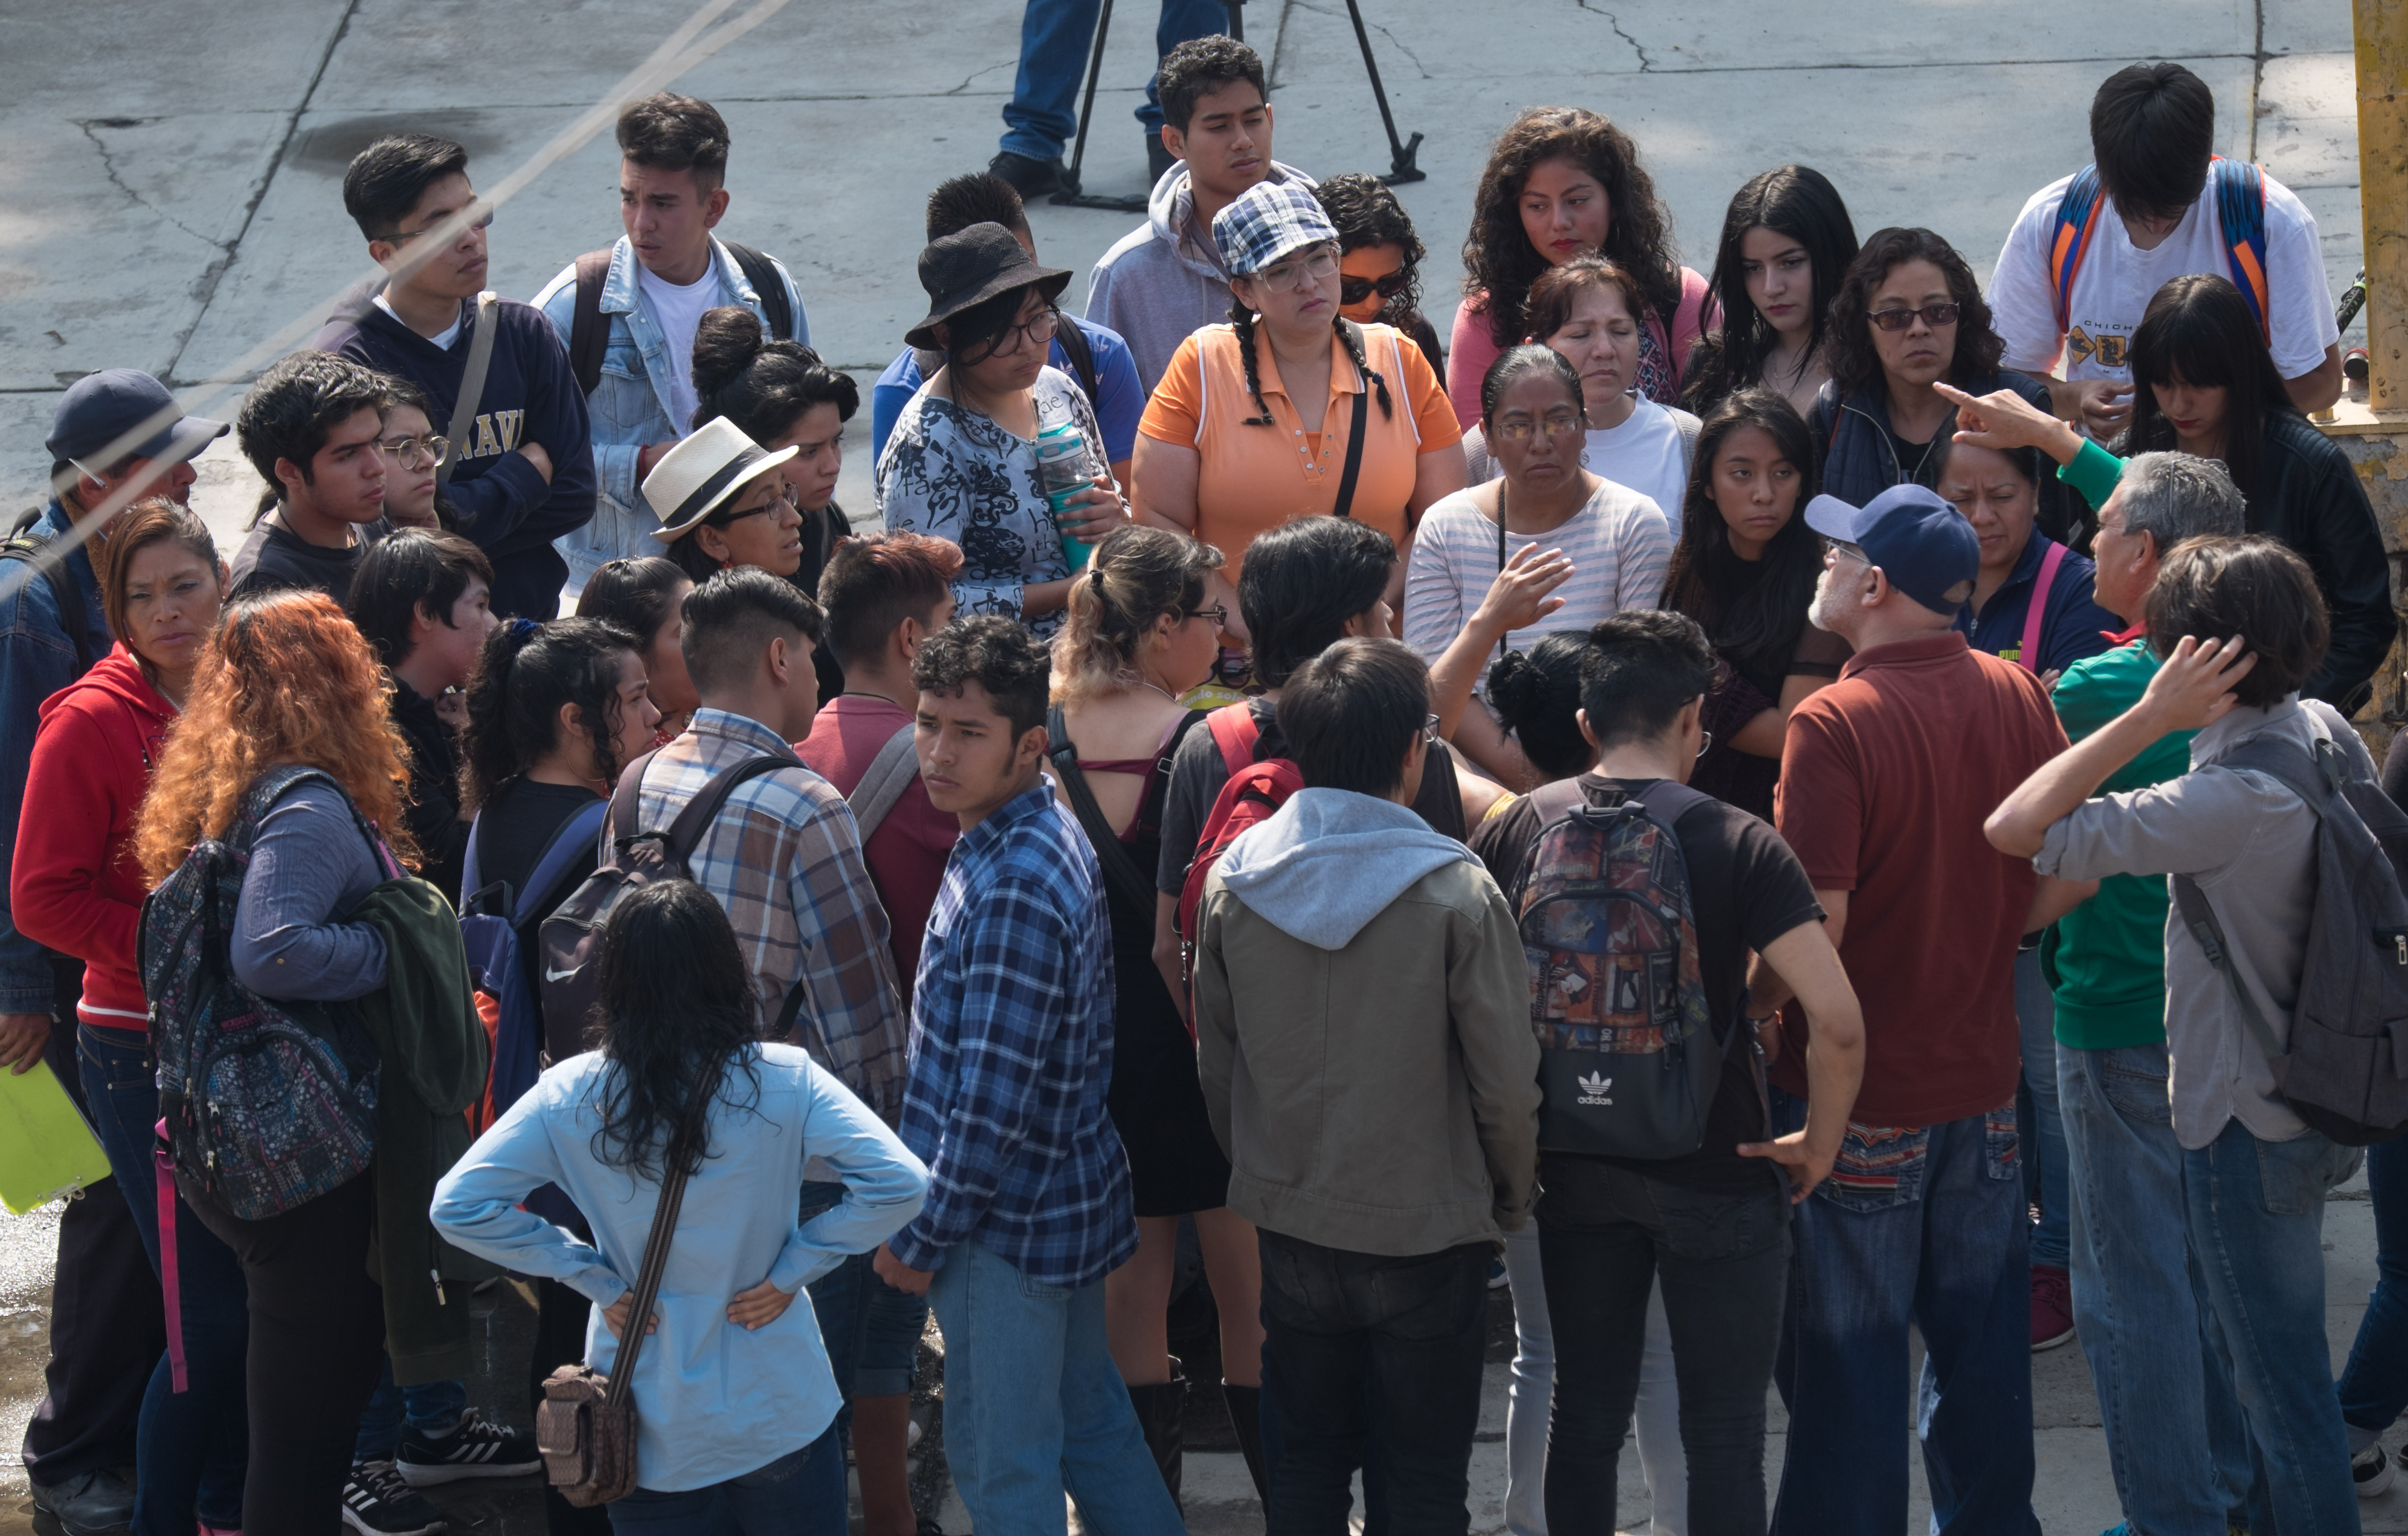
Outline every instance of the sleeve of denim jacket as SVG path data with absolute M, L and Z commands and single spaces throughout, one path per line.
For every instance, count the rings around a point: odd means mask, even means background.
M 7 615 L 6 628 L 0 628 L 0 872 L 11 868 L 43 701 L 73 681 L 75 654 L 60 627 L 49 588 L 31 563 L 0 562 L 0 612 Z M 9 912 L 6 881 L 0 881 L 0 1012 L 49 1012 L 53 1002 L 53 975 L 42 947 L 18 931 Z
M 800 1225 L 789 1238 L 767 1278 L 779 1289 L 792 1296 L 853 1255 L 874 1250 L 920 1213 L 928 1186 L 928 1170 L 882 1120 L 830 1073 L 806 1061 L 811 1095 L 802 1148 L 805 1157 L 823 1159 L 841 1178 L 846 1191 L 840 1202 Z
M 634 471 L 643 445 L 594 442 L 589 400 L 585 432 L 592 450 L 592 474 L 596 491 L 622 507 L 633 508 L 641 506 Z M 531 302 L 543 313 L 559 338 L 565 359 L 574 322 L 575 267 L 573 263 L 554 278 Z

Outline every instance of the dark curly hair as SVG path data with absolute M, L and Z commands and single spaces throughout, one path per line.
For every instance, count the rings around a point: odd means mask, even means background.
M 351 359 L 322 352 L 305 350 L 292 353 L 270 366 L 245 395 L 235 421 L 236 443 L 265 483 L 269 495 L 259 509 L 264 511 L 283 493 L 275 467 L 280 460 L 294 464 L 306 483 L 314 483 L 314 455 L 322 449 L 331 431 L 362 410 L 372 410 L 381 419 L 395 400 L 387 377 Z
M 1870 388 L 1882 381 L 1883 369 L 1871 337 L 1870 309 L 1872 294 L 1894 268 L 1908 262 L 1923 260 L 1941 269 L 1958 309 L 1953 355 L 1943 378 L 1960 387 L 1990 380 L 2000 372 L 2005 345 L 1993 327 L 1991 311 L 1970 266 L 1947 241 L 1930 230 L 1918 227 L 1888 227 L 1870 235 L 1846 273 L 1831 304 L 1825 358 L 1841 395 Z
M 616 740 L 622 708 L 618 693 L 623 653 L 640 656 L 650 636 L 640 639 L 615 624 L 590 618 L 566 618 L 540 624 L 522 618 L 502 624 L 488 636 L 466 692 L 468 720 L 461 743 L 460 790 L 463 809 L 470 814 L 489 802 L 560 742 L 562 706 L 574 706 L 602 779 L 615 783 L 623 766 L 617 760 Z
M 757 443 L 772 443 L 789 430 L 804 412 L 822 403 L 835 404 L 841 421 L 850 421 L 860 406 L 858 384 L 848 375 L 826 365 L 814 350 L 789 340 L 767 340 L 758 317 L 742 305 L 710 309 L 700 317 L 693 343 L 691 375 L 699 402 L 692 425 L 696 428 L 718 417 L 725 417 Z
M 1576 713 L 1582 706 L 1582 665 L 1589 647 L 1589 632 L 1575 630 L 1547 634 L 1525 652 L 1507 651 L 1490 669 L 1486 682 L 1487 698 L 1500 724 L 1520 745 L 1526 760 L 1551 782 L 1578 776 L 1593 766 L 1598 754 L 1582 734 Z
M 1688 366 L 1681 404 L 1699 415 L 1730 393 L 1758 384 L 1778 335 L 1749 297 L 1742 246 L 1748 233 L 1762 227 L 1794 238 L 1807 254 L 1813 271 L 1811 354 L 1825 343 L 1831 305 L 1860 246 L 1841 194 L 1820 171 L 1791 164 L 1757 175 L 1741 188 L 1727 208 L 1711 284 L 1723 321 L 1717 329 L 1699 337 Z
M 1524 309 L 1529 286 L 1551 264 L 1528 241 L 1518 203 L 1531 170 L 1547 160 L 1567 159 L 1581 165 L 1605 189 L 1610 213 L 1607 235 L 1599 251 L 1633 274 L 1652 308 L 1669 327 L 1681 301 L 1681 276 L 1672 252 L 1670 221 L 1629 136 L 1603 116 L 1579 108 L 1529 108 L 1498 139 L 1477 187 L 1472 224 L 1464 245 L 1465 294 L 1485 309 L 1491 338 L 1500 348 L 1511 346 L 1528 334 Z
M 1419 265 L 1427 253 L 1409 216 L 1390 187 L 1369 173 L 1346 173 L 1320 181 L 1312 190 L 1340 235 L 1340 253 L 1387 244 L 1397 244 L 1402 251 L 1404 285 L 1383 304 L 1381 320 L 1398 325 L 1417 309 L 1420 299 Z
M 1046 724 L 1050 663 L 1047 648 L 1014 620 L 996 615 L 981 615 L 955 622 L 924 640 L 911 664 L 911 681 L 921 691 L 958 696 L 968 682 L 978 682 L 1009 722 L 1016 738 Z

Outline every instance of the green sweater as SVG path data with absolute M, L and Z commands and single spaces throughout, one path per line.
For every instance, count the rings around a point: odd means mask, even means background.
M 2042 946 L 2043 969 L 2055 992 L 2057 1039 L 2068 1047 L 2094 1050 L 2158 1043 L 2165 1040 L 2164 945 L 2170 898 L 2166 879 L 2119 875 L 2103 878 L 2097 895 L 2059 921 L 2048 933 Z M 2076 742 L 2096 732 L 2139 700 L 2160 665 L 2144 638 L 2068 667 L 2052 696 L 2069 739 Z M 2101 794 L 2137 790 L 2188 772 L 2189 732 L 2164 736 L 2101 784 Z

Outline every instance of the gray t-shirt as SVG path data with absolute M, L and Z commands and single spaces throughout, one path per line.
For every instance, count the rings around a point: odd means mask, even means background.
M 354 999 L 384 984 L 388 955 L 382 934 L 372 926 L 337 920 L 386 877 L 343 795 L 324 783 L 311 781 L 285 792 L 262 820 L 238 899 L 230 959 L 236 979 L 261 997 L 279 999 L 330 1001 Z

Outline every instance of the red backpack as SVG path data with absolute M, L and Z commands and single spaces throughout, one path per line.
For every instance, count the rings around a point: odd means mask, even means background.
M 1196 851 L 1186 868 L 1176 914 L 1176 930 L 1181 937 L 1182 983 L 1192 990 L 1200 904 L 1209 875 L 1226 848 L 1243 832 L 1271 816 L 1294 793 L 1305 786 L 1299 769 L 1287 758 L 1254 760 L 1260 733 L 1249 702 L 1241 701 L 1212 711 L 1206 720 L 1230 774 L 1202 825 Z

